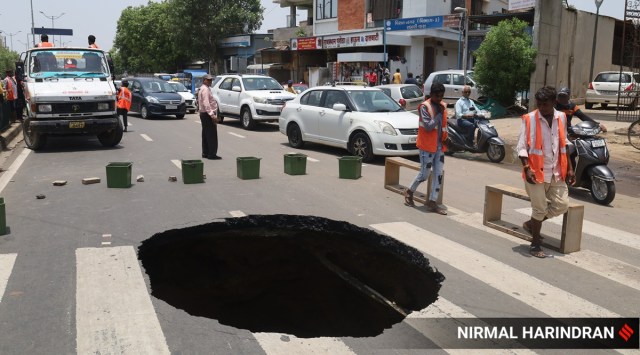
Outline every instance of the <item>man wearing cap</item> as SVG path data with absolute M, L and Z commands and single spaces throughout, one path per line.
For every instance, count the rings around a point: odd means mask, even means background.
M 218 160 L 222 158 L 217 155 L 218 146 L 217 127 L 218 119 L 217 115 L 218 105 L 214 98 L 210 86 L 212 85 L 213 77 L 208 74 L 203 77 L 203 83 L 198 92 L 198 101 L 199 113 L 202 125 L 202 157 L 213 160 Z
M 293 87 L 293 82 L 292 80 L 288 80 L 287 86 L 285 90 L 288 92 L 295 94 L 297 94 L 297 93 Z
M 571 120 L 574 115 L 583 121 L 597 122 L 591 118 L 581 111 L 579 107 L 574 103 L 570 101 L 570 91 L 568 87 L 563 87 L 558 91 L 557 98 L 557 102 L 555 108 L 556 110 L 564 112 L 567 118 L 567 128 L 571 126 Z M 602 123 L 598 123 L 602 132 L 607 132 L 606 127 Z

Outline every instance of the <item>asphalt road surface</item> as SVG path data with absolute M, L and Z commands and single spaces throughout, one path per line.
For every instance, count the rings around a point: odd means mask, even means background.
M 0 354 L 67 354 L 71 353 L 132 354 L 288 354 L 299 353 L 350 354 L 427 353 L 445 347 L 437 352 L 462 353 L 441 342 L 440 330 L 430 319 L 442 320 L 493 317 L 634 317 L 640 316 L 640 235 L 637 221 L 640 209 L 638 191 L 619 193 L 612 206 L 597 206 L 586 193 L 572 193 L 573 200 L 586 205 L 581 252 L 564 255 L 552 251 L 549 259 L 530 258 L 525 241 L 482 226 L 485 185 L 500 183 L 522 188 L 521 175 L 508 163 L 496 164 L 466 156 L 446 158 L 444 200 L 450 212 L 446 217 L 427 212 L 423 206 L 405 207 L 402 196 L 383 188 L 384 159 L 362 166 L 362 178 L 356 180 L 338 179 L 338 157 L 346 155 L 344 150 L 310 144 L 299 150 L 292 149 L 274 124 L 261 124 L 256 131 L 244 131 L 237 120 L 228 119 L 218 128 L 221 161 L 204 160 L 205 183 L 186 185 L 181 182 L 180 159 L 200 159 L 200 124 L 197 115 L 187 115 L 185 120 L 129 118 L 130 127 L 119 147 L 105 150 L 96 139 L 72 137 L 52 139 L 41 153 L 17 146 L 0 179 L 0 196 L 4 197 L 9 233 L 0 237 Z M 302 338 L 276 332 L 254 332 L 221 324 L 215 319 L 192 315 L 151 295 L 149 278 L 135 255 L 142 242 L 157 233 L 233 217 L 268 214 L 284 214 L 318 216 L 377 230 L 419 250 L 445 277 L 437 302 L 374 336 L 362 337 L 343 336 Z M 105 167 L 109 162 L 132 162 L 133 187 L 126 189 L 107 189 Z M 236 175 L 236 157 L 261 157 L 260 180 L 240 180 Z M 520 226 L 527 218 L 528 202 L 506 197 L 502 219 Z M 308 155 L 307 175 L 295 176 L 283 174 L 283 154 L 298 152 Z M 552 220 L 543 225 L 543 233 L 558 238 L 561 227 Z M 401 169 L 401 183 L 408 186 L 416 171 Z M 82 178 L 101 177 L 100 184 L 82 185 Z M 52 186 L 54 180 L 68 180 L 66 186 Z M 531 353 L 527 349 L 494 352 Z M 136 175 L 144 175 L 145 182 L 135 182 Z M 178 182 L 168 182 L 169 176 L 178 176 Z M 561 353 L 557 351 L 534 350 L 541 353 Z

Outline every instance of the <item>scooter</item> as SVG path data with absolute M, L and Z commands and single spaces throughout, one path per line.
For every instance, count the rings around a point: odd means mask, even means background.
M 486 153 L 490 161 L 497 163 L 501 162 L 505 156 L 505 141 L 499 137 L 496 128 L 489 122 L 490 113 L 485 111 L 480 111 L 474 115 L 474 123 L 477 128 L 477 146 L 474 147 L 472 142 L 468 142 L 463 129 L 457 125 L 457 119 L 448 120 L 447 127 L 449 142 L 447 146 L 449 154 L 466 151 L 474 153 Z
M 572 187 L 581 187 L 589 189 L 593 198 L 598 204 L 607 205 L 611 203 L 615 197 L 615 178 L 613 173 L 607 165 L 609 160 L 609 152 L 604 138 L 596 137 L 600 132 L 599 124 L 594 122 L 584 121 L 568 128 L 569 139 L 574 143 L 568 147 L 573 166 L 576 180 Z

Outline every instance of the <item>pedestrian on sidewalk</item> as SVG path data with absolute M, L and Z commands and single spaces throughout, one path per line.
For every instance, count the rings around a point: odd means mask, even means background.
M 542 239 L 540 232 L 543 220 L 564 214 L 568 209 L 569 204 L 567 183 L 572 185 L 575 181 L 574 172 L 567 151 L 567 127 L 565 114 L 555 109 L 557 93 L 554 87 L 546 86 L 537 91 L 535 98 L 538 109 L 522 116 L 522 122 L 517 147 L 518 154 L 523 166 L 522 176 L 524 180 L 525 188 L 530 198 L 532 210 L 531 219 L 523 223 L 523 228 L 531 234 L 532 240 L 530 247 L 530 255 L 541 258 L 547 257 L 541 247 Z
M 212 94 L 210 87 L 212 85 L 213 77 L 208 74 L 203 77 L 203 83 L 198 92 L 198 103 L 200 119 L 202 124 L 202 157 L 213 160 L 218 160 L 222 158 L 217 155 L 218 145 L 217 126 L 218 120 L 217 113 L 218 109 L 218 105 Z
M 443 215 L 447 215 L 446 209 L 437 204 L 437 199 L 440 192 L 443 178 L 444 154 L 447 151 L 445 143 L 447 136 L 447 110 L 446 105 L 442 101 L 446 87 L 441 83 L 434 83 L 431 87 L 431 97 L 427 100 L 419 105 L 418 109 L 419 117 L 419 125 L 417 141 L 421 168 L 410 187 L 404 192 L 405 202 L 406 206 L 415 206 L 413 199 L 413 195 L 420 183 L 427 180 L 432 172 L 435 176 L 432 179 L 431 192 L 426 205 L 428 210 Z

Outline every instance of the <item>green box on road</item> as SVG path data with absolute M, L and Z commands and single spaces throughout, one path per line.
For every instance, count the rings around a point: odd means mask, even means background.
M 183 183 L 186 184 L 204 183 L 203 170 L 203 164 L 202 160 L 182 160 L 181 163 Z
M 111 162 L 106 166 L 107 184 L 107 188 L 131 188 L 132 162 Z
M 299 153 L 293 154 L 284 154 L 284 173 L 291 175 L 306 175 L 306 168 L 307 156 Z
M 260 162 L 260 158 L 252 157 L 237 157 L 237 174 L 238 178 L 245 180 L 250 179 L 259 179 Z
M 339 179 L 357 179 L 361 177 L 362 158 L 358 156 L 344 156 L 339 158 Z

